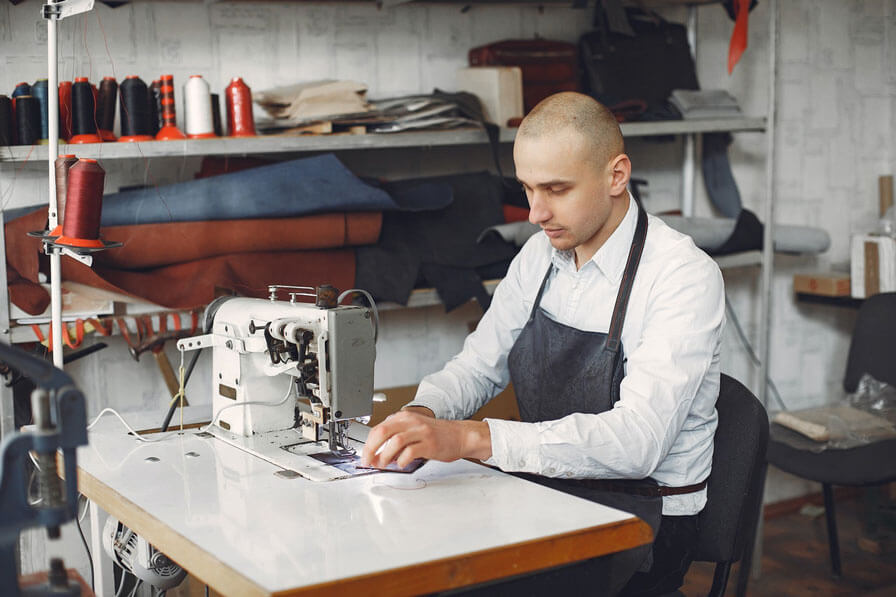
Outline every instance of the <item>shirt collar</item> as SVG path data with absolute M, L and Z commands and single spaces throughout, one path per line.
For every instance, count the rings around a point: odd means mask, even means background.
M 590 259 L 606 278 L 615 284 L 621 280 L 628 258 L 637 222 L 637 204 L 630 197 L 627 212 L 617 228 L 595 254 Z M 574 250 L 564 251 L 553 249 L 553 259 L 556 264 L 574 268 Z M 587 262 L 583 268 L 588 266 Z

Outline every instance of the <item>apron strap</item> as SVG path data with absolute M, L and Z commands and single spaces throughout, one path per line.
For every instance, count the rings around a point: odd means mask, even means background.
M 532 308 L 530 312 L 529 321 L 531 322 L 534 318 L 538 308 L 544 291 L 553 269 L 553 263 L 550 263 L 539 289 L 534 301 Z
M 638 203 L 638 218 L 636 228 L 614 309 L 606 343 L 606 348 L 613 352 L 617 352 L 621 344 L 621 335 L 629 299 L 645 242 L 647 229 L 647 215 L 643 208 Z

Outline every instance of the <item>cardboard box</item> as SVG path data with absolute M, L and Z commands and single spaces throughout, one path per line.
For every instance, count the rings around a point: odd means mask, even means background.
M 523 98 L 522 75 L 521 68 L 514 66 L 503 66 L 489 67 L 463 67 L 456 72 L 457 89 L 472 93 L 480 99 L 486 120 L 501 126 L 507 126 L 509 120 L 520 118 L 524 115 L 523 108 Z
M 851 290 L 851 276 L 847 273 L 825 272 L 823 273 L 817 273 L 795 274 L 793 280 L 794 292 L 822 296 L 837 297 L 849 297 Z
M 887 236 L 873 235 L 854 235 L 851 240 L 851 288 L 852 296 L 856 298 L 866 298 L 876 294 L 896 291 L 896 239 Z

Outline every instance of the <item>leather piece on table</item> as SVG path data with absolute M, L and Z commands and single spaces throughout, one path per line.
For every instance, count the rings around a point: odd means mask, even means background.
M 334 248 L 375 243 L 379 237 L 382 218 L 381 212 L 358 212 L 322 214 L 293 218 L 160 223 L 145 225 L 104 227 L 101 234 L 105 240 L 124 242 L 124 247 L 96 254 L 95 259 L 96 264 L 121 269 L 147 268 L 229 254 L 275 251 L 291 251 Z

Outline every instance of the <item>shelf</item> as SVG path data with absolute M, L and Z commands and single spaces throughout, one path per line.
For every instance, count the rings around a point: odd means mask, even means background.
M 378 310 L 385 311 L 408 308 L 415 308 L 442 305 L 436 290 L 432 288 L 421 288 L 413 290 L 406 306 L 391 302 L 378 304 Z M 761 265 L 762 254 L 760 250 L 732 254 L 713 258 L 717 263 L 720 269 L 757 266 Z M 487 293 L 491 296 L 501 279 L 485 280 L 483 285 Z
M 721 256 L 712 257 L 717 263 L 720 269 L 725 269 L 741 267 L 758 266 L 762 264 L 762 252 L 758 250 L 753 250 Z
M 355 135 L 348 134 L 291 136 L 272 135 L 255 137 L 199 139 L 175 141 L 155 141 L 136 143 L 60 144 L 60 153 L 75 153 L 80 157 L 99 160 L 217 155 L 234 155 L 239 156 L 287 153 L 325 152 L 372 149 L 413 148 L 487 144 L 487 135 L 481 129 L 457 129 L 444 131 L 428 131 Z M 766 125 L 763 118 L 742 118 L 738 119 L 690 120 L 625 123 L 621 125 L 623 135 L 627 138 L 727 131 L 763 131 Z M 0 161 L 44 163 L 47 159 L 48 145 L 0 147 Z M 502 128 L 500 132 L 500 143 L 510 143 L 515 139 L 516 129 Z

